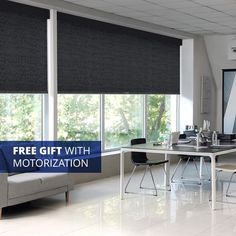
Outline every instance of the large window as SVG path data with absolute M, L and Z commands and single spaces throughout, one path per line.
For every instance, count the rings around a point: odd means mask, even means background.
M 92 141 L 100 139 L 100 115 L 99 111 L 100 95 L 77 95 L 59 94 L 58 97 L 58 140 L 65 140 L 69 141 L 76 140 Z
M 177 101 L 177 96 L 173 95 L 113 95 L 71 94 L 58 94 L 58 140 L 101 140 L 103 151 L 108 151 L 116 149 L 129 144 L 132 138 L 142 137 L 146 136 L 148 141 L 155 141 L 164 139 L 164 138 L 168 132 L 176 130 L 176 118 L 177 111 L 176 107 Z
M 42 128 L 41 103 L 41 95 L 37 94 L 1 94 L 0 97 L 0 141 L 13 140 L 25 141 L 36 140 L 40 140 L 42 132 L 41 133 Z
M 177 96 L 173 95 L 120 95 L 60 94 L 58 97 L 58 140 L 102 140 L 103 151 L 108 151 L 129 144 L 130 140 L 133 138 L 146 136 L 148 141 L 163 140 L 167 133 L 176 130 L 177 118 Z M 0 94 L 0 140 L 38 140 L 42 139 L 42 117 L 46 114 L 42 114 L 42 95 L 38 94 Z
M 105 149 L 112 149 L 117 148 L 123 145 L 127 145 L 130 141 L 130 139 L 143 136 L 143 96 L 139 95 L 105 95 L 105 141 L 104 139 L 105 145 Z

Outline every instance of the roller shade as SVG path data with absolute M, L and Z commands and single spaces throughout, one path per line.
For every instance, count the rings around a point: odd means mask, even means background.
M 1 0 L 0 5 L 0 93 L 47 93 L 47 19 L 49 16 L 49 11 L 16 3 Z
M 58 16 L 58 92 L 63 93 L 121 93 L 150 94 L 154 93 L 167 94 L 179 94 L 180 90 L 180 47 L 182 40 L 111 24 L 101 22 L 80 17 L 59 13 Z

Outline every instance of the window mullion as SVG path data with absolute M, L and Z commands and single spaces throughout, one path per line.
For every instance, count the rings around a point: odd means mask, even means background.
M 41 95 L 41 113 L 42 117 L 41 122 L 42 120 L 41 128 L 42 132 L 41 135 L 42 140 L 48 140 L 48 94 L 45 94 Z
M 101 147 L 103 153 L 105 150 L 105 96 L 106 95 L 102 94 L 100 96 L 100 133 Z
M 147 95 L 145 95 L 147 94 L 143 95 L 143 137 L 147 138 Z
M 179 95 L 175 95 L 176 97 L 176 130 L 179 131 L 180 129 L 180 96 Z

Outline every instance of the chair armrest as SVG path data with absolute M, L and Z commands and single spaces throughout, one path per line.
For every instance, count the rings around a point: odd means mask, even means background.
M 7 206 L 8 198 L 8 173 L 0 173 L 0 208 L 5 207 Z

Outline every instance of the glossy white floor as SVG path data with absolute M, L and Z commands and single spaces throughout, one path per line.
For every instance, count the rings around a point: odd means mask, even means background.
M 203 236 L 232 236 L 236 234 L 236 204 L 218 204 L 218 210 L 213 212 L 210 208 L 208 199 L 209 199 L 210 186 L 209 182 L 205 182 L 202 186 L 184 184 L 172 184 L 172 191 L 158 191 L 158 197 L 143 195 L 136 195 L 130 194 L 126 196 L 125 200 L 120 201 L 119 196 L 119 176 L 78 185 L 71 194 L 71 201 L 69 205 L 65 205 L 64 195 L 60 195 L 5 209 L 3 212 L 3 219 L 0 223 L 0 235 L 7 236 L 39 236 L 56 235 L 67 236 L 84 235 L 88 236 L 93 235 L 99 236 L 114 235 L 130 236 L 161 235 L 166 236 L 173 235 L 190 236 L 188 235 Z M 228 174 L 220 177 L 218 184 L 218 200 L 220 200 L 236 202 L 236 199 L 222 197 L 222 188 L 224 192 L 227 186 Z M 139 172 L 134 177 L 130 187 L 135 190 L 143 173 Z M 162 173 L 161 169 L 155 169 L 155 174 L 157 183 L 162 183 Z M 189 166 L 186 176 L 195 174 L 193 166 Z M 148 175 L 145 184 L 151 186 L 150 179 Z M 234 183 L 231 188 L 236 189 L 236 185 Z

